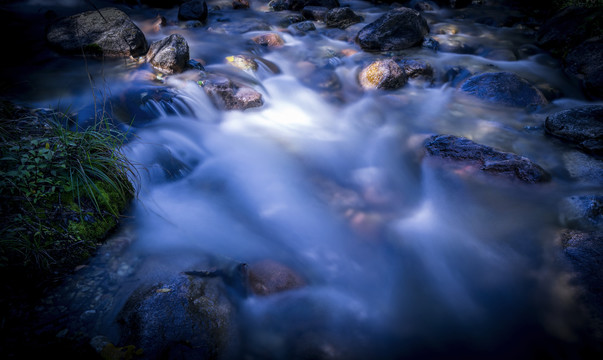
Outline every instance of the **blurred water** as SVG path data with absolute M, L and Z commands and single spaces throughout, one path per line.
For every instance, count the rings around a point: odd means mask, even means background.
M 263 95 L 264 106 L 243 111 L 218 111 L 192 75 L 173 76 L 164 82 L 147 80 L 148 66 L 109 62 L 88 64 L 87 71 L 93 75 L 93 91 L 80 89 L 91 86 L 85 72 L 68 64 L 76 60 L 54 59 L 62 78 L 77 78 L 78 90 L 55 83 L 44 91 L 44 100 L 68 104 L 84 115 L 92 92 L 107 101 L 127 91 L 166 86 L 173 91 L 173 101 L 148 100 L 141 108 L 149 118 L 128 129 L 136 135 L 124 149 L 141 176 L 140 195 L 133 212 L 136 240 L 124 253 L 138 259 L 140 270 L 156 266 L 165 271 L 187 271 L 196 257 L 210 254 L 248 263 L 271 258 L 289 265 L 309 280 L 308 287 L 268 297 L 242 299 L 242 325 L 247 335 L 245 352 L 252 358 L 289 358 L 296 348 L 313 342 L 321 355 L 343 358 L 451 358 L 457 357 L 520 358 L 556 357 L 558 351 L 572 358 L 582 350 L 586 326 L 554 238 L 559 227 L 557 202 L 584 186 L 563 176 L 563 147 L 544 136 L 541 125 L 547 113 L 585 101 L 548 55 L 530 48 L 531 34 L 520 28 L 497 28 L 448 17 L 444 10 L 427 13 L 432 30 L 452 24 L 471 46 L 484 49 L 471 54 L 453 54 L 417 48 L 398 53 L 405 58 L 426 60 L 435 69 L 434 83 L 412 80 L 403 88 L 389 92 L 361 91 L 355 78 L 358 71 L 374 54 L 341 55 L 344 49 L 360 50 L 352 43 L 323 36 L 324 26 L 305 36 L 292 36 L 276 25 L 278 13 L 262 12 L 267 4 L 255 1 L 250 11 L 219 10 L 211 13 L 208 26 L 184 30 L 173 24 L 147 36 L 150 41 L 177 31 L 183 34 L 191 46 L 191 57 L 205 60 L 207 71 L 234 75 Z M 483 181 L 463 169 L 453 172 L 423 158 L 422 142 L 427 136 L 440 133 L 453 134 L 528 157 L 552 173 L 553 181 L 546 185 L 504 185 Z M 514 72 L 536 84 L 562 90 L 562 96 L 550 105 L 533 112 L 481 103 L 459 93 L 448 71 L 457 67 L 473 72 L 491 70 Z M 272 50 L 252 46 L 246 41 L 254 32 L 236 36 L 206 30 L 256 17 L 266 20 L 286 41 L 284 48 Z M 225 63 L 225 57 L 238 54 L 255 55 L 278 66 L 280 73 L 262 67 L 256 72 L 240 72 Z M 317 89 L 307 85 L 303 70 L 308 63 L 336 75 L 340 85 L 335 89 Z M 369 22 L 388 8 L 359 1 L 348 3 Z M 517 55 L 517 61 L 504 61 L 485 58 L 492 49 L 506 49 Z M 134 17 L 140 25 L 155 15 L 141 7 Z M 142 283 L 154 274 L 135 271 L 130 277 Z M 167 18 L 175 17 L 175 9 L 164 12 Z M 126 116 L 121 125 L 132 123 Z

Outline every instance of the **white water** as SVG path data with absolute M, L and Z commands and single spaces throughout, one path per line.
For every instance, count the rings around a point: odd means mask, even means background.
M 300 83 L 298 65 L 304 59 L 322 65 L 325 51 L 337 52 L 357 45 L 315 34 L 298 38 L 282 32 L 286 47 L 271 51 L 252 49 L 238 37 L 168 26 L 159 34 L 149 34 L 148 39 L 158 39 L 172 32 L 182 32 L 191 46 L 191 56 L 205 59 L 208 71 L 225 72 L 224 57 L 241 53 L 258 55 L 278 65 L 282 73 L 273 74 L 266 70 L 238 75 L 263 95 L 263 107 L 241 111 L 218 111 L 195 81 L 177 75 L 164 83 L 176 91 L 180 111 L 163 108 L 161 103 L 149 102 L 146 110 L 156 116 L 131 130 L 137 135 L 124 149 L 140 173 L 140 193 L 133 210 L 134 242 L 124 253 L 124 259 L 137 259 L 124 288 L 131 289 L 155 275 L 136 270 L 154 268 L 175 273 L 191 269 L 197 258 L 209 254 L 247 263 L 271 258 L 289 266 L 308 279 L 308 287 L 266 297 L 242 299 L 241 311 L 244 352 L 252 358 L 289 358 L 298 344 L 307 341 L 321 354 L 339 358 L 410 358 L 471 357 L 530 358 L 564 351 L 571 357 L 581 350 L 586 326 L 555 235 L 561 225 L 557 205 L 563 197 L 600 184 L 586 183 L 567 177 L 563 160 L 569 149 L 545 136 L 540 125 L 548 112 L 586 102 L 562 73 L 557 63 L 543 53 L 520 57 L 518 61 L 493 61 L 478 55 L 460 55 L 413 48 L 402 55 L 430 62 L 436 71 L 434 84 L 412 81 L 402 89 L 388 92 L 361 92 L 355 78 L 362 64 L 376 56 L 364 53 L 333 59 L 341 86 L 337 102 Z M 551 185 L 504 185 L 481 180 L 460 169 L 456 174 L 423 159 L 422 142 L 427 136 L 440 133 L 464 136 L 484 144 L 529 157 L 553 175 Z M 565 92 L 561 99 L 536 112 L 493 106 L 462 96 L 446 78 L 446 69 L 459 65 L 473 72 L 496 69 L 515 72 L 536 84 L 546 83 Z M 516 50 L 530 41 L 519 29 L 499 29 L 440 17 L 445 12 L 427 14 L 433 26 L 447 22 L 456 24 L 473 43 L 486 47 Z M 152 84 L 119 64 L 89 65 L 101 73 L 112 93 Z M 352 2 L 353 7 L 371 20 L 387 8 Z M 56 95 L 60 88 L 46 90 L 63 103 L 87 103 L 89 96 Z M 259 14 L 261 3 L 249 12 L 221 11 L 234 21 Z

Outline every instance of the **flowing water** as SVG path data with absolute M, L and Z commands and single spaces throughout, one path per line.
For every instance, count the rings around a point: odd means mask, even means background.
M 323 355 L 353 354 L 360 358 L 431 358 L 463 356 L 576 358 L 589 345 L 588 318 L 581 310 L 556 234 L 563 225 L 557 205 L 564 197 L 600 189 L 601 167 L 596 163 L 594 181 L 575 178 L 567 163 L 577 152 L 544 135 L 542 124 L 548 113 L 587 102 L 577 87 L 565 78 L 558 62 L 533 46 L 533 31 L 524 27 L 494 27 L 475 23 L 470 12 L 443 10 L 424 13 L 440 42 L 458 39 L 475 50 L 470 54 L 438 52 L 425 48 L 413 48 L 394 55 L 429 62 L 434 70 L 434 81 L 414 79 L 398 91 L 362 91 L 355 77 L 362 66 L 381 55 L 365 53 L 346 39 L 389 8 L 361 1 L 343 2 L 365 18 L 364 22 L 338 32 L 317 22 L 317 29 L 299 37 L 278 26 L 282 13 L 267 12 L 266 2 L 254 1 L 250 10 L 233 11 L 227 2 L 210 13 L 208 25 L 187 29 L 169 23 L 159 32 L 145 31 L 149 42 L 180 32 L 190 44 L 191 58 L 204 60 L 207 73 L 226 74 L 262 93 L 264 106 L 245 110 L 217 110 L 198 83 L 199 71 L 151 80 L 149 66 L 120 61 L 67 58 L 49 52 L 30 60 L 42 66 L 30 75 L 22 92 L 42 106 L 62 106 L 79 113 L 82 120 L 93 113 L 92 103 L 122 111 L 118 126 L 134 135 L 123 149 L 140 174 L 139 197 L 124 228 L 129 240 L 110 256 L 123 268 L 105 270 L 117 283 L 111 291 L 114 315 L 133 289 L 163 273 L 193 270 L 198 259 L 210 255 L 250 263 L 270 258 L 287 265 L 309 280 L 307 287 L 266 297 L 240 299 L 241 326 L 248 335 L 242 351 L 260 357 L 288 358 L 287 345 L 304 341 L 317 342 Z M 544 185 L 497 184 L 462 169 L 451 171 L 423 159 L 422 141 L 432 134 L 453 134 L 530 158 L 551 173 L 553 181 Z M 515 72 L 557 99 L 539 109 L 505 108 L 471 99 L 457 91 L 453 69 L 463 68 L 473 73 L 493 70 Z M 272 49 L 251 45 L 248 39 L 259 32 L 229 35 L 230 28 L 250 19 L 263 19 L 285 39 L 284 47 Z M 224 60 L 239 53 L 263 59 L 257 71 L 239 71 Z M 133 107 L 131 101 L 165 85 L 172 93 L 167 100 L 152 99 Z M 142 7 L 129 11 L 142 29 L 157 13 Z M 517 60 L 488 58 L 492 50 L 509 50 Z M 113 329 L 114 317 L 98 318 L 97 331 Z M 176 9 L 161 11 L 167 19 L 176 19 Z M 87 309 L 81 299 L 65 305 Z M 320 86 L 324 80 L 336 78 L 335 86 Z

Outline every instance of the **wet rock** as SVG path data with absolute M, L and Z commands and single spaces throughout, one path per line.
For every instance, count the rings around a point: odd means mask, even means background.
M 322 6 L 306 6 L 302 9 L 301 13 L 304 18 L 308 20 L 319 21 L 324 22 L 325 20 L 326 15 L 329 10 L 327 7 Z
M 197 359 L 220 358 L 236 350 L 238 343 L 234 307 L 228 298 L 223 281 L 218 277 L 202 277 L 181 275 L 163 282 L 157 283 L 150 286 L 142 286 L 131 295 L 120 312 L 118 320 L 122 330 L 121 344 L 133 345 L 143 350 L 146 359 Z
M 512 50 L 508 49 L 495 49 L 490 51 L 485 54 L 485 58 L 498 61 L 516 61 L 517 59 L 516 55 L 515 54 Z
M 127 56 L 140 56 L 145 54 L 148 48 L 147 42 L 143 33 L 124 12 L 116 8 L 104 8 L 97 11 L 89 11 L 61 19 L 49 26 L 46 37 L 50 45 L 59 51 L 74 54 L 80 54 L 84 53 L 96 56 L 118 57 Z
M 263 46 L 274 48 L 282 47 L 284 44 L 284 40 L 276 33 L 266 33 L 268 34 L 263 34 L 252 37 L 251 40 L 257 44 Z
M 395 60 L 398 64 L 404 71 L 404 72 L 408 78 L 419 78 L 432 79 L 434 72 L 432 66 L 428 63 L 421 60 L 404 59 L 400 60 Z
M 344 29 L 352 25 L 363 21 L 363 17 L 358 15 L 351 9 L 347 7 L 340 7 L 329 10 L 326 14 L 325 17 L 326 26 L 329 27 Z
M 155 8 L 160 8 L 169 9 L 181 4 L 184 0 L 139 0 L 140 4 Z
M 593 38 L 584 42 L 570 51 L 565 58 L 564 69 L 569 76 L 577 80 L 588 95 L 595 98 L 603 99 L 603 37 Z
M 310 6 L 314 6 L 325 7 L 329 9 L 336 8 L 340 6 L 339 0 L 279 0 L 277 1 L 271 1 L 269 5 L 271 7 L 276 11 L 288 10 L 297 11 L 301 11 L 305 7 Z
M 245 71 L 249 70 L 250 71 L 258 71 L 258 65 L 256 61 L 252 57 L 243 55 L 236 55 L 232 56 L 226 57 L 226 61 L 231 65 L 237 68 Z
M 500 151 L 488 146 L 476 143 L 468 139 L 451 135 L 436 135 L 429 138 L 425 143 L 426 152 L 429 156 L 461 163 L 469 166 L 486 174 L 495 175 L 518 180 L 528 183 L 539 183 L 548 181 L 550 177 L 548 173 L 538 165 L 526 158 L 515 154 Z
M 208 31 L 213 32 L 233 34 L 240 34 L 249 32 L 254 31 L 270 31 L 271 28 L 270 24 L 260 19 L 249 18 L 251 19 L 244 19 L 240 21 L 232 22 L 233 23 L 228 22 L 215 24 L 208 28 Z
M 546 21 L 541 27 L 537 35 L 537 41 L 538 45 L 545 49 L 549 50 L 554 54 L 561 57 L 580 44 L 587 39 L 600 35 L 601 23 L 601 19 L 603 16 L 603 8 L 594 9 L 575 7 L 567 7 Z
M 317 30 L 313 22 L 311 21 L 303 21 L 289 26 L 288 29 L 293 35 L 297 35 L 298 36 L 304 35 L 308 32 Z
M 275 261 L 269 260 L 265 260 L 254 264 L 250 264 L 248 268 L 249 287 L 252 292 L 257 295 L 269 295 L 284 291 L 290 290 L 302 287 L 306 285 L 306 281 L 295 271 L 285 265 Z
M 399 88 L 406 84 L 407 80 L 407 77 L 403 69 L 392 59 L 385 60 L 379 60 L 372 63 L 363 69 L 359 74 L 358 79 L 361 86 L 365 89 L 376 89 L 391 90 Z
M 281 27 L 287 27 L 293 24 L 295 24 L 306 20 L 300 13 L 288 12 L 286 12 L 280 19 L 277 24 Z
M 603 262 L 603 233 L 598 231 L 563 230 L 559 236 L 564 254 L 575 274 L 574 280 L 584 291 L 579 294 L 581 298 L 587 306 L 595 329 L 601 329 L 603 325 L 603 268 L 601 265 Z M 599 332 L 595 335 L 599 338 L 599 341 L 603 340 L 603 334 Z
M 192 0 L 186 2 L 181 5 L 178 12 L 178 19 L 181 21 L 197 20 L 203 22 L 207 19 L 208 13 L 207 3 L 203 0 Z
M 403 7 L 391 10 L 373 22 L 367 25 L 359 31 L 356 40 L 359 45 L 366 51 L 389 51 L 402 50 L 414 46 L 422 44 L 425 35 L 429 34 L 429 27 L 426 21 L 418 11 Z
M 439 6 L 434 2 L 430 1 L 419 1 L 414 3 L 413 8 L 418 11 L 432 11 L 439 10 Z
M 253 89 L 245 86 L 241 86 L 237 85 L 228 79 L 223 77 L 214 77 L 203 82 L 203 89 L 210 97 L 215 106 L 220 109 L 231 110 L 244 110 L 250 108 L 262 106 L 263 102 L 261 94 Z
M 172 35 L 156 42 L 152 43 L 146 56 L 146 61 L 150 63 L 154 68 L 162 72 L 169 74 L 179 73 L 185 70 L 188 64 L 189 58 L 189 47 L 187 42 L 181 34 L 172 34 Z
M 579 195 L 565 198 L 560 205 L 560 220 L 563 225 L 572 229 L 589 230 L 599 229 L 603 230 L 603 195 Z
M 250 7 L 250 3 L 249 0 L 233 0 L 232 5 L 233 9 L 247 9 Z
M 548 104 L 548 102 L 539 90 L 527 81 L 513 73 L 505 72 L 498 72 L 494 73 L 485 73 L 473 76 L 464 81 L 461 87 L 461 91 L 469 95 L 474 96 L 485 101 L 502 105 L 514 107 L 534 107 Z
M 545 129 L 547 133 L 577 145 L 584 150 L 597 155 L 603 155 L 603 105 L 588 105 L 565 110 L 549 115 L 545 120 Z

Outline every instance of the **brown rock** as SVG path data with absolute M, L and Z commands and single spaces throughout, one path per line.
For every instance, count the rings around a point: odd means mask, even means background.
M 268 295 L 305 286 L 306 282 L 300 275 L 290 268 L 278 262 L 271 260 L 264 260 L 257 263 L 249 265 L 249 285 L 252 292 L 257 295 Z

